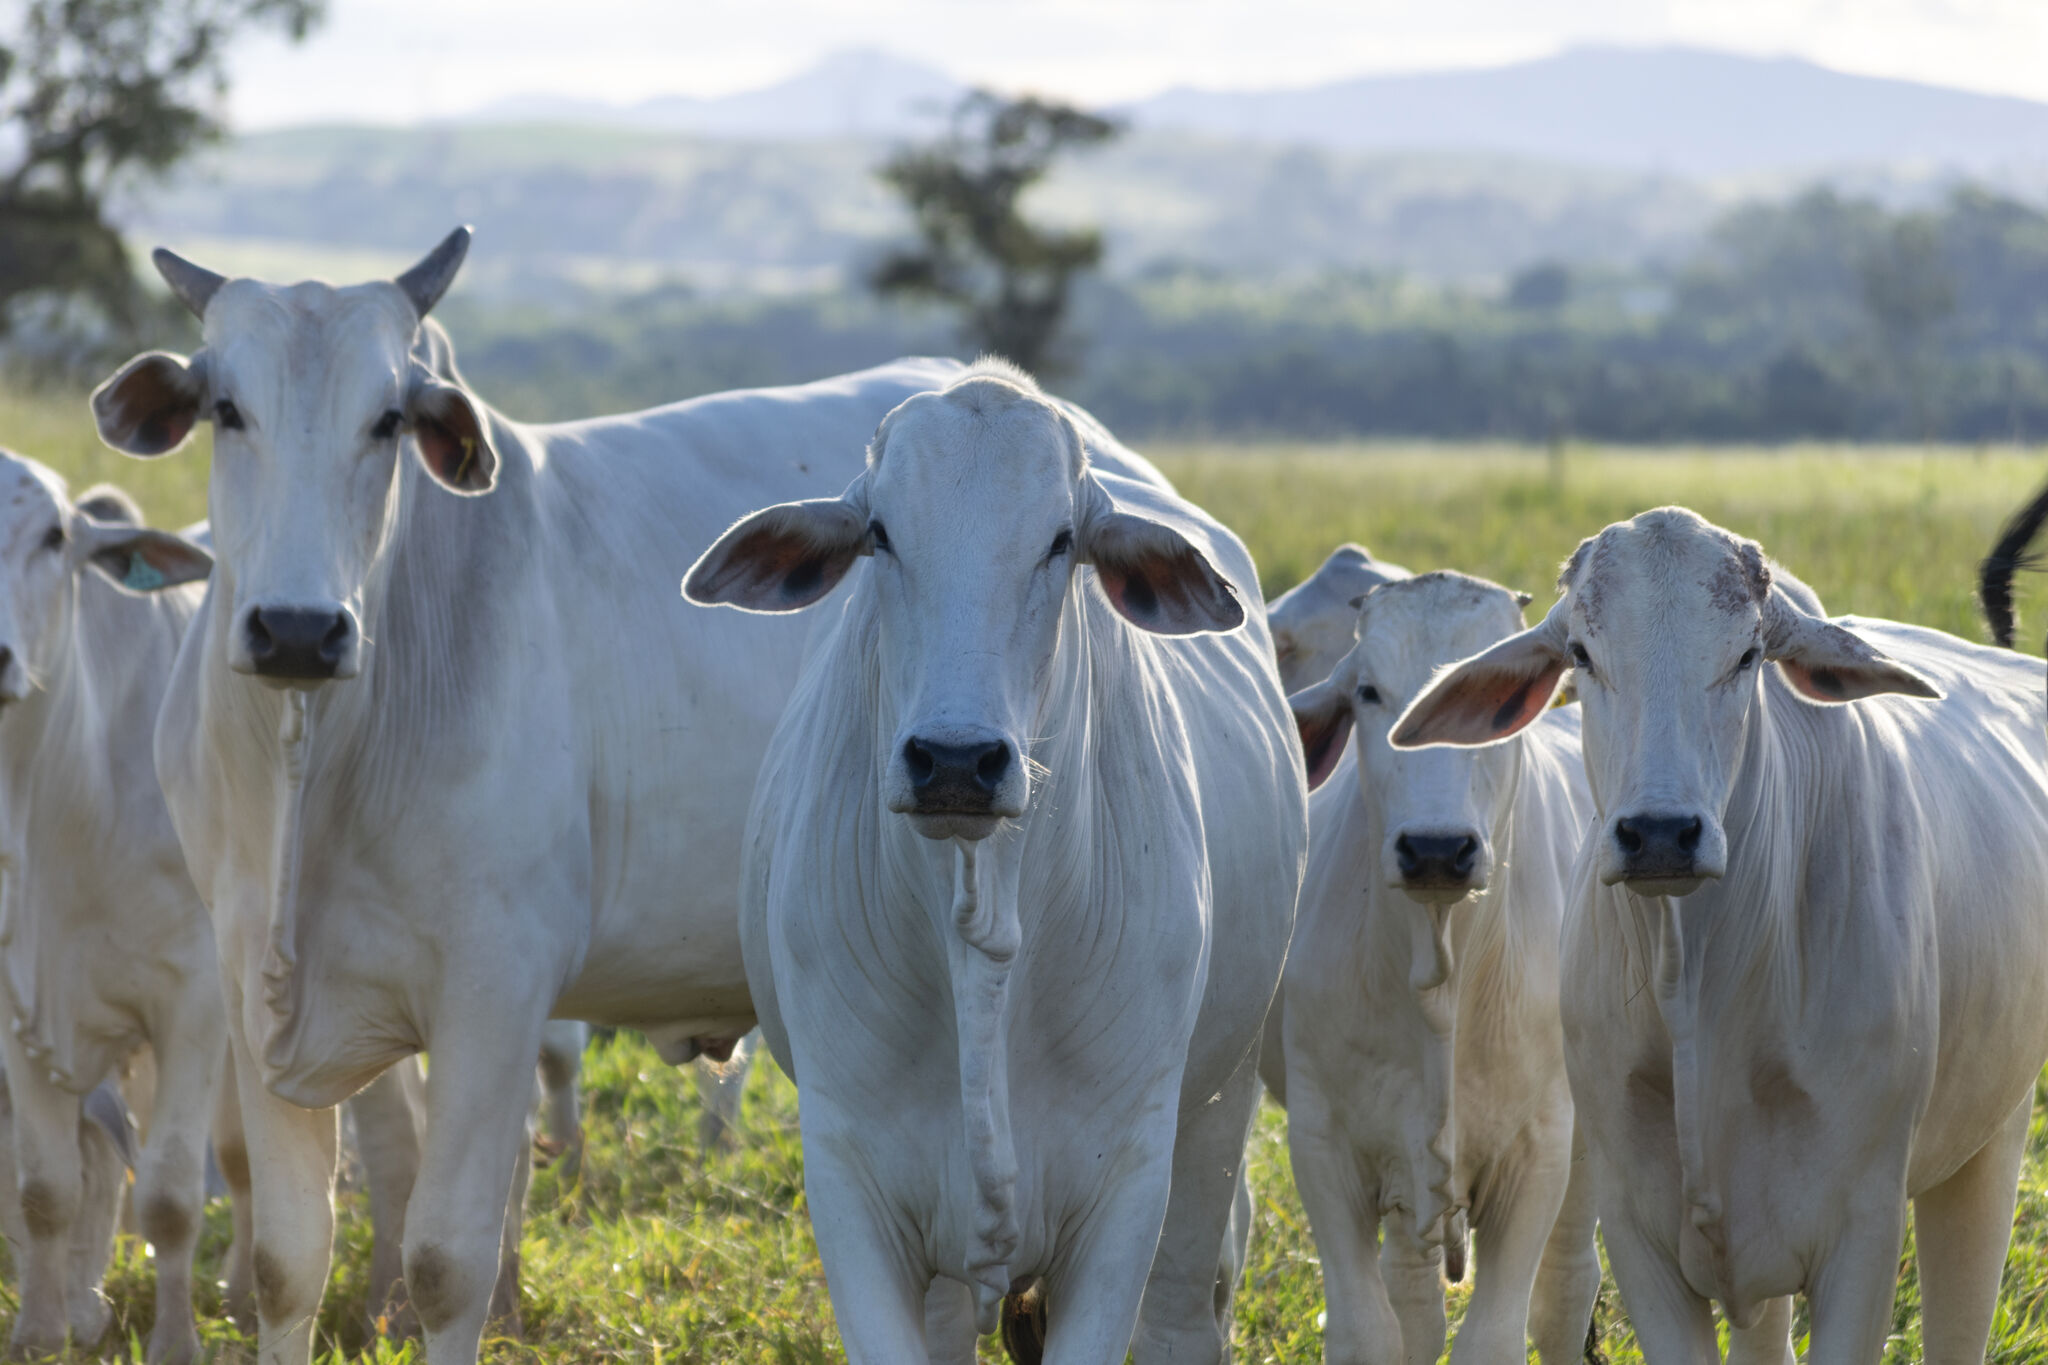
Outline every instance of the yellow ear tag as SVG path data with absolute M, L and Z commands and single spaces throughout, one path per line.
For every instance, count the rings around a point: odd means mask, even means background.
M 464 436 L 462 440 L 463 457 L 451 482 L 459 485 L 465 483 L 475 463 L 477 442 L 474 437 Z

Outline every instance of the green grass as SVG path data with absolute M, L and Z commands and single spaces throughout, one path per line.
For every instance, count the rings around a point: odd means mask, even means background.
M 1156 453 L 1182 487 L 1246 536 L 1273 592 L 1311 571 L 1335 542 L 1353 538 L 1414 569 L 1455 566 L 1534 591 L 1542 610 L 1558 565 L 1583 535 L 1651 505 L 1679 501 L 1761 542 L 1820 592 L 1832 610 L 1901 617 L 1980 637 L 1971 597 L 1975 564 L 2003 519 L 2048 471 L 2048 451 L 1797 448 L 1780 451 L 1564 451 L 1381 444 L 1353 447 L 1168 449 Z M 687 1080 L 634 1038 L 593 1049 L 586 1073 L 588 1149 L 579 1176 L 543 1170 L 533 1183 L 524 1248 L 524 1340 L 490 1342 L 486 1357 L 499 1361 L 808 1362 L 840 1359 L 829 1302 L 805 1213 L 793 1087 L 765 1062 L 750 1083 L 744 1137 L 731 1153 L 695 1151 L 696 1100 Z M 1322 1301 L 1315 1251 L 1290 1180 L 1283 1115 L 1269 1105 L 1261 1115 L 1250 1159 L 1258 1216 L 1238 1321 L 1239 1361 L 1319 1362 Z M 149 463 L 123 460 L 97 448 L 80 404 L 0 397 L 0 443 L 55 464 L 78 486 L 110 477 L 135 490 L 157 519 L 172 524 L 203 514 L 205 461 L 199 451 Z M 2015 1362 L 2048 1359 L 2048 1129 L 2037 1112 L 1990 1359 Z M 325 1349 L 363 1350 L 368 1231 L 362 1195 L 344 1195 L 334 1280 L 321 1317 Z M 110 1283 L 122 1343 L 147 1336 L 151 1272 L 142 1248 L 125 1241 Z M 1918 1358 L 1918 1298 L 1908 1244 L 1888 1361 Z M 1600 1300 L 1601 1351 L 1614 1363 L 1639 1359 L 1611 1284 Z M 218 1290 L 205 1290 L 208 1340 L 233 1357 L 248 1345 L 218 1319 Z M 213 1274 L 226 1244 L 226 1208 L 210 1210 L 201 1267 Z M 416 1345 L 377 1343 L 375 1359 L 416 1360 Z M 2037 624 L 2047 597 L 2031 582 L 2022 603 Z M 0 1288 L 0 1327 L 12 1317 L 12 1297 Z M 1467 1291 L 1451 1290 L 1454 1320 Z

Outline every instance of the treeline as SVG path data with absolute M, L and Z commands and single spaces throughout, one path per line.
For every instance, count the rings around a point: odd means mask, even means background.
M 1785 203 L 1747 205 L 1725 215 L 1698 250 L 1676 267 L 1596 274 L 1559 264 L 1535 264 L 1495 290 L 1439 287 L 1362 271 L 1262 283 L 1169 264 L 1128 279 L 1092 282 L 1078 298 L 1064 391 L 1133 435 L 1330 436 L 1365 434 L 1607 440 L 2038 439 L 2048 434 L 2048 213 L 1980 190 L 1959 189 L 1933 210 L 1902 212 L 1821 189 Z M 707 300 L 674 290 L 604 304 L 579 315 L 477 308 L 455 315 L 464 365 L 491 396 L 526 416 L 561 415 L 637 406 L 734 385 L 792 381 L 909 352 L 954 352 L 955 336 L 946 318 L 841 295 Z

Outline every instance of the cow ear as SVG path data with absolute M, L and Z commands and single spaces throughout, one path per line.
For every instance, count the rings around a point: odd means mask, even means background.
M 1181 533 L 1160 522 L 1116 510 L 1099 490 L 1079 535 L 1082 560 L 1093 565 L 1099 583 L 1117 612 L 1138 627 L 1156 634 L 1175 635 L 1231 631 L 1243 624 L 1246 616 L 1235 589 L 1210 563 L 1204 554 Z
M 728 605 L 755 612 L 787 612 L 807 607 L 831 593 L 858 558 L 872 551 L 867 515 L 851 493 L 846 497 L 779 504 L 755 513 L 733 526 L 692 566 L 681 587 L 685 599 L 700 605 Z
M 1325 782 L 1340 762 L 1353 727 L 1348 680 L 1341 687 L 1334 676 L 1299 692 L 1289 699 L 1301 741 L 1309 789 L 1314 790 Z
M 206 387 L 203 363 L 166 352 L 149 352 L 135 357 L 92 392 L 90 403 L 100 437 L 108 446 L 134 457 L 157 457 L 180 448 L 197 424 Z
M 1563 623 L 1549 618 L 1440 674 L 1410 704 L 1391 731 L 1390 741 L 1395 748 L 1414 748 L 1434 744 L 1481 746 L 1506 740 L 1535 720 L 1549 705 L 1566 668 L 1566 657 L 1558 642 Z
M 141 594 L 207 578 L 214 562 L 208 549 L 174 533 L 127 523 L 103 521 L 82 513 L 72 519 L 70 538 L 74 562 L 88 564 L 120 589 Z
M 1846 703 L 1877 695 L 1894 694 L 1937 700 L 1943 695 L 1933 683 L 1907 666 L 1885 656 L 1855 633 L 1802 611 L 1784 590 L 1774 586 L 1766 609 L 1764 655 L 1777 663 L 1786 681 L 1805 699 L 1824 704 Z
M 407 417 L 422 465 L 439 484 L 458 493 L 471 495 L 489 492 L 495 485 L 499 463 L 486 426 L 469 395 L 461 388 L 432 377 L 417 383 L 408 402 Z

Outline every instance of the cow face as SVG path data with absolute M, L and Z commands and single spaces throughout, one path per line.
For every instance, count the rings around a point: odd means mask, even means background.
M 908 399 L 885 419 L 871 448 L 868 469 L 842 499 L 770 508 L 734 526 L 693 568 L 683 590 L 694 601 L 768 610 L 793 610 L 826 595 L 859 556 L 869 555 L 885 701 L 894 735 L 880 768 L 882 800 L 926 837 L 979 839 L 1025 811 L 1030 796 L 1029 744 L 1041 724 L 1053 658 L 1076 588 L 1076 565 L 1089 563 L 1114 609 L 1143 630 L 1173 634 L 1235 628 L 1244 618 L 1233 591 L 1192 543 L 1162 523 L 1120 512 L 1089 472 L 1078 430 L 1062 411 L 1016 371 L 984 365 L 942 391 Z
M 145 593 L 206 577 L 212 561 L 206 549 L 171 533 L 145 528 L 132 502 L 115 489 L 91 489 L 74 507 L 60 478 L 38 463 L 0 450 L 0 704 L 21 701 L 56 672 L 61 652 L 69 647 L 78 573 L 94 571 L 127 592 Z
M 1759 546 L 1708 524 L 1689 511 L 1667 507 L 1610 527 L 1581 545 L 1559 580 L 1566 594 L 1541 625 L 1468 661 L 1437 680 L 1395 727 L 1395 744 L 1485 744 L 1514 732 L 1538 714 L 1566 668 L 1573 669 L 1582 708 L 1585 758 L 1590 785 L 1603 818 L 1595 852 L 1597 871 L 1607 885 L 1622 883 L 1640 894 L 1683 896 L 1725 873 L 1728 852 L 1723 820 L 1760 703 L 1762 664 L 1773 660 L 1796 695 L 1819 704 L 1844 703 L 1883 693 L 1936 697 L 1932 684 L 1848 631 L 1809 614 L 1773 579 Z
M 360 673 L 367 645 L 362 624 L 365 592 L 395 530 L 401 445 L 410 445 L 429 474 L 451 492 L 487 492 L 495 481 L 496 459 L 475 404 L 433 364 L 434 335 L 421 323 L 458 268 L 469 239 L 464 228 L 397 281 L 336 288 L 316 282 L 281 287 L 252 280 L 226 280 L 159 250 L 158 269 L 202 319 L 205 347 L 188 360 L 159 352 L 137 357 L 93 393 L 93 407 L 103 440 L 128 454 L 147 457 L 170 453 L 202 419 L 215 425 L 209 510 L 225 591 L 228 665 L 280 686 L 310 687 Z
M 1323 683 L 1298 693 L 1291 701 L 1302 737 L 1312 786 L 1321 784 L 1339 762 L 1347 733 L 1355 731 L 1359 793 L 1382 836 L 1379 858 L 1383 882 L 1425 903 L 1450 904 L 1486 889 L 1494 866 L 1494 837 L 1511 804 L 1516 755 L 1512 748 L 1407 750 L 1393 748 L 1388 737 L 1405 704 L 1425 690 L 1436 669 L 1520 632 L 1526 596 L 1457 573 L 1433 573 L 1387 583 L 1362 598 L 1356 646 L 1337 663 Z

